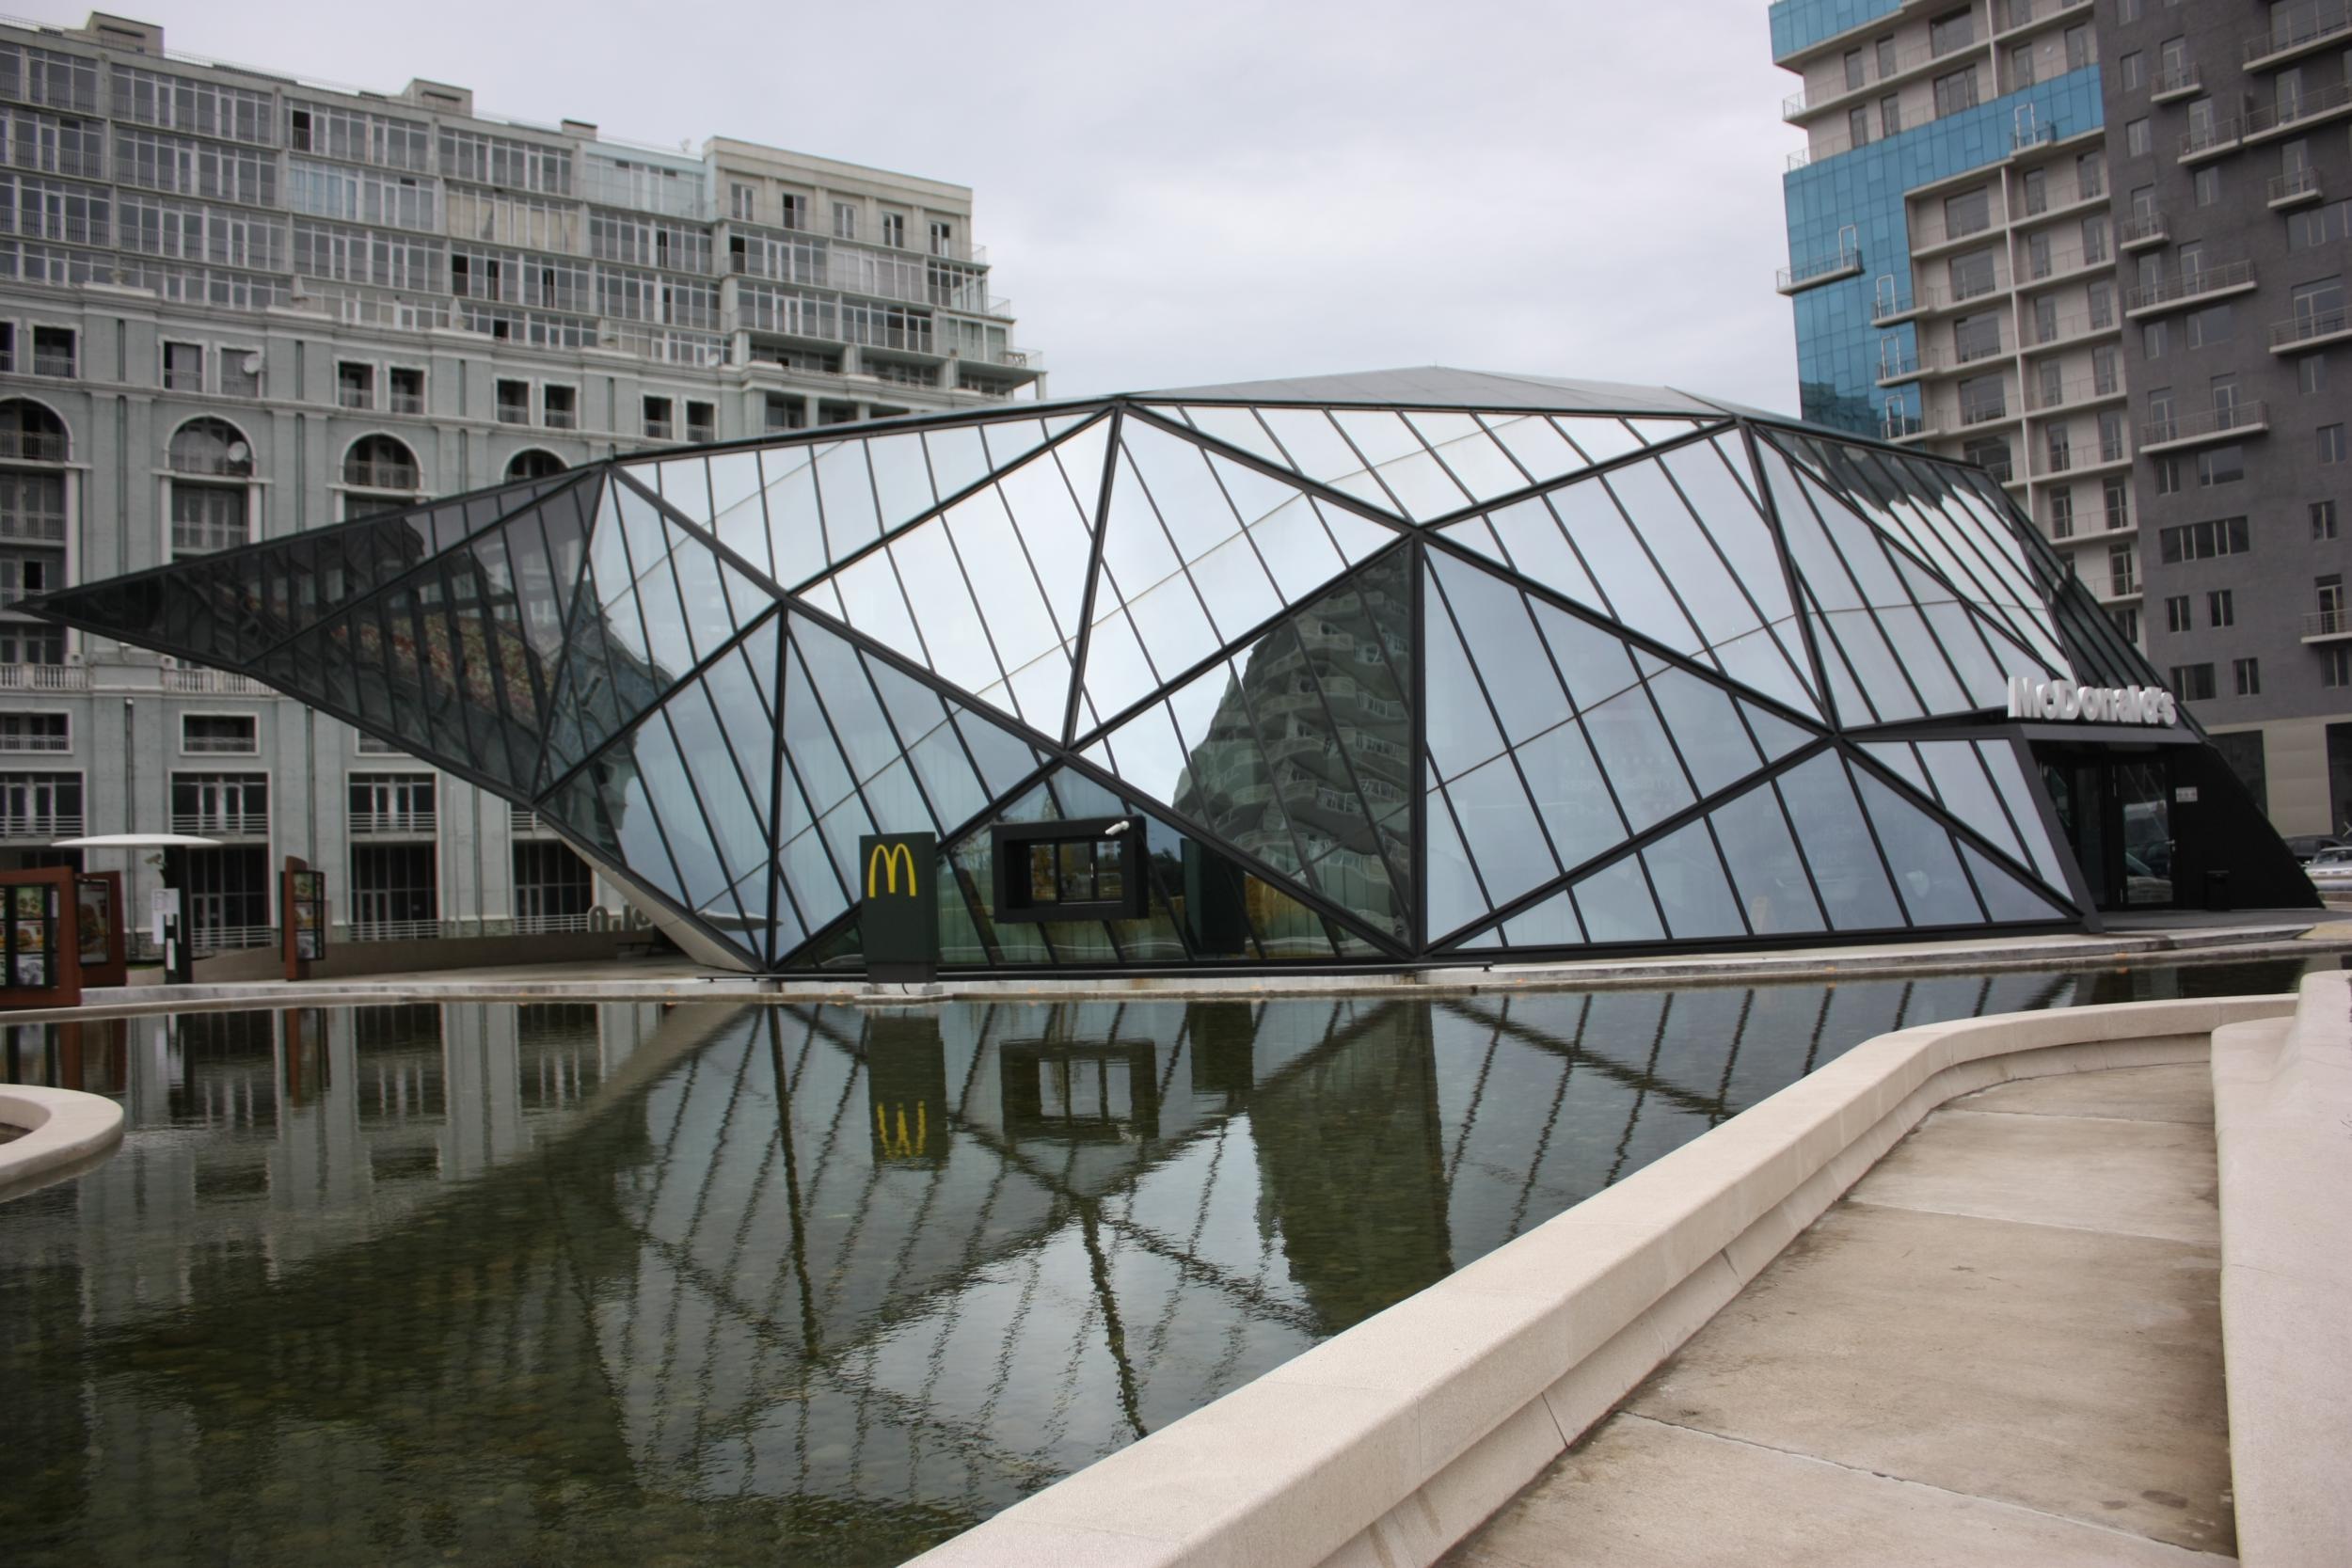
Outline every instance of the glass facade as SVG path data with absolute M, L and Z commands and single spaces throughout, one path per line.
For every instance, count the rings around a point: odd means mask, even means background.
M 258 679 L 525 806 L 707 946 L 750 968 L 798 971 L 858 964 L 858 839 L 866 833 L 935 833 L 944 964 L 988 968 L 1375 962 L 1690 942 L 1721 943 L 2074 923 L 2087 903 L 2008 696 L 2012 679 L 2158 686 L 2000 490 L 1974 469 L 1657 389 L 1424 371 L 1186 390 L 903 421 L 624 459 L 287 537 L 52 595 L 40 614 Z M 1147 895 L 1134 919 L 996 918 L 995 827 L 1117 817 L 1142 832 Z
M 1916 329 L 1907 322 L 1881 327 L 1876 318 L 1913 305 L 1910 240 L 1905 210 L 1906 192 L 1980 167 L 1996 166 L 2012 154 L 2021 135 L 2051 134 L 2062 140 L 2104 124 L 2098 69 L 2094 64 L 1808 164 L 1785 175 L 1784 189 L 1791 266 L 1800 270 L 1840 254 L 1842 231 L 1852 228 L 1862 261 L 1861 275 L 1807 289 L 1794 297 L 1803 417 L 1812 421 L 1873 436 L 1883 430 L 1889 406 L 1915 418 L 1920 413 L 1916 385 L 1881 389 L 1883 337 L 1895 336 L 1902 363 L 1916 363 Z M 1860 12 L 1831 33 L 1870 19 L 1870 6 L 1795 8 Z M 1783 8 L 1774 8 L 1776 44 Z

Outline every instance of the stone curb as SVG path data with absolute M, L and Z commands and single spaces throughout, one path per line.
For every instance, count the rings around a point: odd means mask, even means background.
M 1601 1418 L 1938 1103 L 2001 1082 L 2061 1072 L 2203 1060 L 2217 1027 L 2286 1015 L 2295 1000 L 2281 996 L 2136 1003 L 2015 1014 L 1923 1026 L 1876 1037 L 1622 1181 L 1446 1278 L 1166 1428 L 1064 1480 L 915 1560 L 926 1568 L 1003 1568 L 1050 1561 L 1097 1568 L 1398 1568 L 1433 1563 Z
M 2294 1019 L 2237 1024 L 2216 1031 L 2212 1061 L 2219 1176 L 2222 1328 L 2238 1556 L 2247 1568 L 2335 1568 L 2352 1555 L 2352 1497 L 2342 1473 L 2352 1446 L 2352 1359 L 2343 1347 L 2352 1303 L 2352 975 L 2335 972 L 2307 977 Z
M 723 974 L 667 979 L 356 981 L 294 984 L 276 981 L 87 990 L 81 1009 L 33 1009 L 9 1015 L 17 1022 L 226 1008 L 365 1005 L 399 1001 L 603 1001 L 825 1003 L 898 1006 L 972 1001 L 1169 1000 L 1227 997 L 1454 995 L 1497 991 L 1630 988 L 2083 968 L 2161 956 L 2247 959 L 2308 955 L 2325 934 L 2301 922 L 2274 926 L 2204 928 L 2126 937 L 2041 937 L 1984 944 L 1937 943 L 1882 948 L 1817 949 L 1558 965 L 1518 965 L 1295 975 L 1261 972 L 1245 975 L 1152 974 L 1126 978 L 948 980 L 928 987 L 776 980 Z
M 110 1155 L 124 1134 L 124 1112 L 121 1104 L 101 1096 L 72 1090 L 0 1084 L 0 1124 L 24 1129 L 23 1135 L 0 1145 L 0 1202 L 87 1170 Z

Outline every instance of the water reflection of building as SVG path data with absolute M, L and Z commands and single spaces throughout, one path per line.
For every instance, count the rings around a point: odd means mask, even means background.
M 73 1461 L 42 1501 L 0 1502 L 0 1529 L 38 1518 L 44 1541 L 142 1543 L 146 1558 L 185 1556 L 187 1533 L 317 1531 L 381 1557 L 608 1555 L 615 1540 L 730 1560 L 853 1549 L 887 1560 L 1181 1415 L 1555 1213 L 1868 1036 L 1916 1022 L 2066 1000 L 2076 981 L 2025 975 L 1813 987 L 1486 997 L 1408 1005 L 1360 1000 L 1014 1005 L 873 1015 L 853 1007 L 388 1010 L 359 1034 L 329 1014 L 325 1086 L 300 1107 L 286 1094 L 278 1035 L 221 1023 L 215 1041 L 160 1040 L 179 1109 L 142 1120 L 110 1176 L 0 1209 L 1 1305 L 24 1330 L 0 1365 L 25 1377 L 25 1432 Z

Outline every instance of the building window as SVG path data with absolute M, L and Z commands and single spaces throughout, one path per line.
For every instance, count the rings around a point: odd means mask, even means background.
M 1870 116 L 1867 107 L 1858 105 L 1848 110 L 1848 139 L 1850 148 L 1858 148 L 1867 145 L 1871 138 L 1870 130 Z
M 53 557 L 50 552 L 29 552 L 8 549 L 0 551 L 0 608 L 11 607 L 22 599 L 41 594 L 62 585 L 61 558 Z
M 82 777 L 79 773 L 25 772 L 0 774 L 0 838 L 50 840 L 58 837 L 76 836 L 84 832 Z
M 397 940 L 438 936 L 437 858 L 433 845 L 406 843 L 372 843 L 351 847 L 351 916 L 348 934 L 353 941 Z
M 396 755 L 403 754 L 399 747 L 378 736 L 362 732 L 355 732 L 355 752 L 360 755 Z
M 764 408 L 765 429 L 771 433 L 803 428 L 806 417 L 806 407 L 803 400 L 770 392 L 765 398 Z
M 350 362 L 339 362 L 337 368 L 337 388 L 338 405 L 346 409 L 367 411 L 374 407 L 374 370 L 372 365 Z
M 2236 483 L 2244 479 L 2243 448 L 2233 443 L 2209 449 L 2197 454 L 2197 482 L 2200 487 L 2212 487 Z
M 1930 55 L 1939 57 L 1973 44 L 1976 40 L 1975 14 L 1972 8 L 1963 8 L 1933 18 L 1930 24 Z
M 2150 122 L 2145 117 L 2127 121 L 2125 128 L 2127 156 L 2145 157 L 2151 154 L 2153 144 Z
M 706 444 L 716 440 L 715 420 L 715 405 L 711 403 L 689 400 L 686 404 L 686 438 L 690 443 Z
M 424 372 L 420 369 L 394 367 L 388 371 L 389 411 L 394 414 L 421 415 L 424 411 Z
M 834 236 L 840 239 L 854 240 L 857 236 L 857 208 L 853 203 L 835 201 L 833 206 L 834 223 Z
M 2110 595 L 2119 597 L 2132 595 L 2139 591 L 2137 577 L 2137 546 L 2130 543 L 2121 543 L 2109 546 Z
M 348 781 L 348 829 L 351 833 L 397 834 L 432 836 L 437 831 L 436 781 L 431 774 L 352 774 Z
M 643 399 L 643 418 L 644 433 L 648 439 L 666 441 L 675 439 L 675 428 L 673 415 L 674 403 L 671 398 L 647 396 Z
M 2261 687 L 2258 657 L 2246 657 L 2233 659 L 2233 665 L 2235 694 L 2242 697 L 2260 694 Z
M 2330 689 L 2352 688 L 2352 644 L 2340 644 L 2323 648 L 2322 686 Z
M 1902 130 L 1901 102 L 1899 94 L 1888 94 L 1880 100 L 1881 135 L 1892 137 Z M 946 226 L 933 224 L 933 255 L 948 255 L 942 230 Z
M 2074 530 L 2074 499 L 2071 487 L 2061 486 L 2052 491 L 2049 503 L 2049 518 L 2050 531 L 2053 538 L 2062 539 L 2071 537 Z
M 2326 357 L 2323 354 L 2314 353 L 2299 356 L 2296 361 L 2300 395 L 2312 396 L 2323 393 L 2327 386 L 2326 368 Z
M 60 627 L 16 622 L 0 622 L 0 665 L 23 665 L 59 666 L 65 662 L 64 633 Z
M 32 330 L 33 358 L 32 374 L 71 378 L 76 374 L 77 335 L 73 329 L 37 325 Z
M 2153 467 L 2157 494 L 2161 496 L 2177 494 L 2182 488 L 2180 465 L 2176 457 L 2160 457 L 2154 461 Z
M 754 187 L 740 183 L 732 183 L 730 189 L 730 214 L 733 220 L 746 222 L 756 221 L 756 193 Z
M 1142 834 L 1132 832 L 1133 818 L 1002 825 L 993 831 L 996 918 L 1001 922 L 1041 922 L 1074 918 L 1130 919 L 1143 911 L 1146 895 Z
M 779 197 L 781 226 L 787 230 L 805 231 L 809 229 L 809 198 L 801 195 L 787 193 Z
M 2310 503 L 2309 511 L 2312 537 L 2314 541 L 2335 540 L 2338 536 L 2338 513 L 2336 500 L 2331 499 Z
M 2171 595 L 2165 599 L 2168 632 L 2173 634 L 2185 633 L 2193 628 L 2191 600 L 2188 595 Z
M 226 347 L 217 357 L 218 392 L 224 396 L 257 399 L 262 395 L 263 356 L 257 351 Z
M 2194 205 L 2201 209 L 2217 205 L 2221 198 L 2221 181 L 2219 166 L 2208 165 L 2197 169 L 2192 182 Z
M 71 751 L 70 716 L 64 713 L 0 713 L 0 752 L 61 752 Z
M 2233 335 L 2233 317 L 2231 306 L 2225 302 L 2189 312 L 2185 319 L 2185 335 L 2187 348 L 2194 349 L 2227 342 Z
M 2168 527 L 2159 531 L 2160 557 L 2165 564 L 2246 553 L 2250 548 L 2247 517 L 2239 516 Z
M 882 243 L 886 245 L 898 248 L 905 248 L 905 216 L 899 214 L 883 214 L 881 220 Z
M 530 449 L 516 453 L 508 463 L 505 477 L 509 483 L 547 479 L 566 471 L 566 465 L 554 454 L 540 449 Z
M 2121 474 L 2106 477 L 2103 483 L 2103 493 L 2106 527 L 2109 531 L 2130 527 L 2129 482 Z
M 258 717 L 253 715 L 207 715 L 188 714 L 182 718 L 182 751 L 193 754 L 258 754 Z
M 2169 684 L 2181 699 L 2188 701 L 2212 700 L 2216 694 L 2215 672 L 2213 664 L 2207 663 L 2171 666 L 2169 674 Z
M 163 346 L 163 386 L 166 390 L 200 394 L 203 390 L 203 348 L 199 345 L 167 341 Z
M 210 553 L 240 546 L 250 542 L 247 490 L 245 486 L 196 483 L 175 479 L 170 485 L 170 551 L 175 558 Z
M 2111 624 L 2123 640 L 2134 644 L 2138 643 L 2140 632 L 2140 622 L 2139 611 L 2137 608 L 2128 606 L 2108 607 L 2107 612 Z
M 566 844 L 544 840 L 518 840 L 511 846 L 515 927 L 519 934 L 584 929 L 594 902 L 594 877 L 590 866 Z
M 415 456 L 404 443 L 390 436 L 378 435 L 363 437 L 350 448 L 343 464 L 343 483 L 350 487 L 414 493 L 420 486 L 421 475 Z
M 550 384 L 542 388 L 543 422 L 547 427 L 557 429 L 578 428 L 578 396 L 576 388 Z
M 2233 590 L 2208 591 L 2208 619 L 2211 626 L 2217 628 L 2234 626 Z
M 530 421 L 531 391 L 529 383 L 516 380 L 500 380 L 496 385 L 497 419 L 501 423 L 526 424 Z
M 2317 433 L 2318 442 L 2318 460 L 2324 467 L 2344 463 L 2346 451 L 2345 425 L 2339 422 L 2320 427 Z

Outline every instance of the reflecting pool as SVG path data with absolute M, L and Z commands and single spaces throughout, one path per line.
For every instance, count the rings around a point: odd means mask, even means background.
M 1868 1037 L 1903 1025 L 1979 1013 L 2157 996 L 2288 990 L 2303 966 L 2290 961 L 2055 974 L 1433 999 L 961 1005 L 921 1011 L 787 1006 L 447 1005 L 177 1015 L 57 1025 L 0 1024 L 0 1077 L 88 1088 L 124 1101 L 132 1129 L 114 1160 L 0 1209 L 0 1365 L 12 1477 L 0 1495 L 0 1543 L 18 1566 L 103 1563 L 894 1563 L 1251 1378 L 1597 1191 Z

